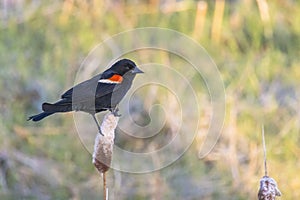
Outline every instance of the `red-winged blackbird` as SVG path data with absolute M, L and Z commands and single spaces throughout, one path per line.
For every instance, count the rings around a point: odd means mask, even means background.
M 122 59 L 113 64 L 111 68 L 108 69 L 102 73 L 90 79 L 78 84 L 61 95 L 61 100 L 53 104 L 47 103 L 42 103 L 42 108 L 43 112 L 39 114 L 29 117 L 28 120 L 39 121 L 46 117 L 55 113 L 75 111 L 81 111 L 86 112 L 91 114 L 97 125 L 100 133 L 101 133 L 99 124 L 95 117 L 95 114 L 102 111 L 109 110 L 113 112 L 115 111 L 117 106 L 122 99 L 130 88 L 132 84 L 134 78 L 137 73 L 143 73 L 136 65 L 134 62 L 128 59 Z

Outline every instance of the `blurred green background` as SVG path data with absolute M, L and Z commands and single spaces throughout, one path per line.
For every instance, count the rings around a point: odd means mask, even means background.
M 140 175 L 123 173 L 112 170 L 108 173 L 110 199 L 256 199 L 260 179 L 263 175 L 263 156 L 261 140 L 261 124 L 265 126 L 269 173 L 277 182 L 283 195 L 282 199 L 300 199 L 300 139 L 299 135 L 300 117 L 299 103 L 300 93 L 299 87 L 300 73 L 300 2 L 296 0 L 283 0 L 179 1 L 171 0 L 127 1 L 77 0 L 55 1 L 33 1 L 1 0 L 0 5 L 0 111 L 0 199 L 102 199 L 102 182 L 91 161 L 91 156 L 85 149 L 77 136 L 71 114 L 58 115 L 38 123 L 26 122 L 27 117 L 40 111 L 40 104 L 45 101 L 55 101 L 61 93 L 73 85 L 77 70 L 92 48 L 107 37 L 132 28 L 152 26 L 173 29 L 188 35 L 205 47 L 216 63 L 221 73 L 226 91 L 226 118 L 221 137 L 213 151 L 202 160 L 197 157 L 202 137 L 197 137 L 190 149 L 178 161 L 160 171 Z M 208 109 L 201 114 L 202 119 L 200 129 L 208 129 L 209 103 L 204 96 L 202 106 Z M 134 145 L 127 141 L 126 146 Z M 158 60 L 164 55 L 158 54 Z M 143 63 L 142 57 L 137 63 Z

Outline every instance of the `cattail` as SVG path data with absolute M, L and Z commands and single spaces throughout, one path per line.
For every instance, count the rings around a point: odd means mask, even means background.
M 268 176 L 267 163 L 266 149 L 264 133 L 264 128 L 262 125 L 262 139 L 264 155 L 264 166 L 265 176 L 263 176 L 260 180 L 260 186 L 258 194 L 258 200 L 275 200 L 276 198 L 276 196 L 281 196 L 281 193 L 277 186 L 277 185 L 276 181 L 272 178 Z
M 103 188 L 104 200 L 108 199 L 108 194 L 107 196 L 108 191 L 106 187 L 106 178 L 105 173 L 109 170 L 111 163 L 114 142 L 115 132 L 115 127 L 116 129 L 118 123 L 119 117 L 114 115 L 113 113 L 110 113 L 106 114 L 101 125 L 101 131 L 103 135 L 103 137 L 101 134 L 97 134 L 95 141 L 93 156 L 93 163 L 99 172 L 103 174 Z
M 276 196 L 281 196 L 281 193 L 277 186 L 277 185 L 276 181 L 272 178 L 268 176 L 265 176 L 260 179 L 260 186 L 258 194 L 258 199 L 261 200 L 275 200 L 276 198 Z

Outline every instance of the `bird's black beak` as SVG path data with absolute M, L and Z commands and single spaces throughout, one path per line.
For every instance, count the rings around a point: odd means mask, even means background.
M 145 73 L 137 67 L 135 67 L 132 71 L 132 73 L 136 74 L 139 73 Z

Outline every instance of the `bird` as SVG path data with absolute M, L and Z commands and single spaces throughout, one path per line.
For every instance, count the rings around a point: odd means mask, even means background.
M 61 99 L 56 102 L 52 104 L 46 102 L 42 104 L 42 110 L 44 111 L 36 115 L 30 116 L 27 120 L 36 122 L 56 113 L 62 113 L 74 111 L 82 111 L 91 114 L 98 128 L 99 133 L 103 135 L 101 131 L 100 126 L 95 116 L 95 114 L 100 112 L 109 110 L 118 116 L 118 110 L 117 106 L 129 90 L 136 75 L 144 72 L 139 69 L 133 61 L 129 59 L 121 59 L 114 63 L 110 68 L 106 70 L 102 73 L 95 76 L 90 79 L 80 83 L 71 88 L 61 95 Z

